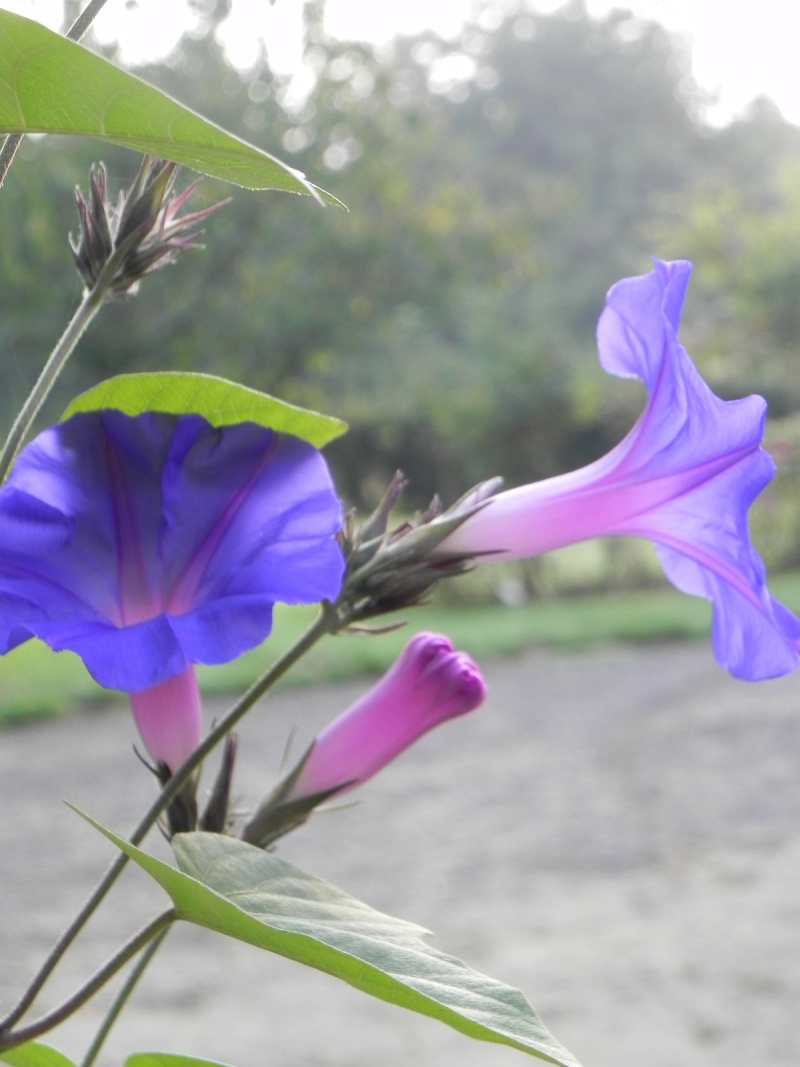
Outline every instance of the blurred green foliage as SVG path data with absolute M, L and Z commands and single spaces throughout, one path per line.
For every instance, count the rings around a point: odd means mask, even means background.
M 760 390 L 781 416 L 800 409 L 800 389 L 794 369 L 800 323 L 800 133 L 763 100 L 725 129 L 702 122 L 704 98 L 690 77 L 686 52 L 663 28 L 619 10 L 596 19 L 577 1 L 549 16 L 488 4 L 455 41 L 425 34 L 382 47 L 326 39 L 316 4 L 308 4 L 305 60 L 310 88 L 301 102 L 263 61 L 245 72 L 230 68 L 213 34 L 227 5 L 207 3 L 207 20 L 164 64 L 138 72 L 182 101 L 287 160 L 347 203 L 349 212 L 288 195 L 236 193 L 233 202 L 207 224 L 207 251 L 192 254 L 93 326 L 45 416 L 52 422 L 72 395 L 115 373 L 169 368 L 212 371 L 351 421 L 351 432 L 327 450 L 349 500 L 371 504 L 398 465 L 411 477 L 415 504 L 437 491 L 449 500 L 482 478 L 501 472 L 511 485 L 587 463 L 620 439 L 642 407 L 642 389 L 606 378 L 597 365 L 593 330 L 608 286 L 622 276 L 649 270 L 648 255 L 694 258 L 697 267 L 687 306 L 685 342 L 715 389 L 727 397 Z M 4 385 L 0 414 L 7 418 L 21 399 L 77 299 L 80 282 L 72 275 L 65 233 L 75 225 L 71 191 L 91 163 L 92 146 L 28 140 L 0 199 L 4 236 L 0 246 L 0 355 Z M 105 156 L 113 179 L 121 185 L 135 170 L 135 157 L 116 151 Z M 205 181 L 198 196 L 210 202 L 229 191 Z

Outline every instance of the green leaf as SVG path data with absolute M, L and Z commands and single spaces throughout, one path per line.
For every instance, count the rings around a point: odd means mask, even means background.
M 10 1067 L 75 1067 L 74 1063 L 61 1053 L 49 1046 L 33 1042 L 25 1044 L 4 1052 L 0 1051 L 0 1063 L 10 1065 Z
M 555 1040 L 519 991 L 475 972 L 459 960 L 433 949 L 421 937 L 427 932 L 415 925 L 380 913 L 325 882 L 307 874 L 272 855 L 240 841 L 220 835 L 200 833 L 178 835 L 172 840 L 180 871 L 144 853 L 92 819 L 85 817 L 156 880 L 171 897 L 179 917 L 329 973 L 376 997 L 439 1020 L 473 1038 L 504 1044 L 562 1067 L 578 1067 L 576 1059 Z
M 211 1061 L 174 1054 L 149 1052 L 147 1053 L 138 1053 L 131 1056 L 125 1061 L 125 1067 L 231 1067 L 216 1061 Z
M 186 372 L 157 372 L 122 375 L 106 380 L 74 399 L 63 414 L 62 421 L 80 412 L 108 409 L 115 409 L 129 415 L 136 415 L 148 410 L 176 414 L 200 414 L 216 427 L 248 421 L 299 437 L 319 448 L 346 432 L 347 424 L 341 420 L 289 404 L 244 386 L 210 375 Z
M 0 132 L 69 134 L 96 138 L 179 163 L 200 172 L 251 189 L 275 189 L 321 196 L 303 175 L 268 154 L 216 126 L 159 91 L 74 42 L 65 39 L 36 22 L 8 11 L 0 11 Z M 324 198 L 339 203 L 326 193 Z

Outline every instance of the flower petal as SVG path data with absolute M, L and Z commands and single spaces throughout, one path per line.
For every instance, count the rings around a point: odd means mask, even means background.
M 334 538 L 341 524 L 341 511 L 333 492 L 329 472 L 318 451 L 298 438 L 269 432 L 253 424 L 241 424 L 210 434 L 206 432 L 171 458 L 164 471 L 164 528 L 162 547 L 165 604 L 173 614 L 230 595 L 258 594 L 287 602 L 307 602 L 337 596 L 343 570 L 343 560 Z M 186 545 L 186 530 L 197 529 L 189 555 Z M 207 519 L 198 524 L 198 512 Z
M 26 565 L 31 593 L 37 592 L 41 603 L 55 607 L 69 597 L 69 611 L 124 624 L 140 602 L 154 605 L 159 581 L 160 473 L 169 443 L 170 427 L 163 419 L 144 416 L 134 420 L 112 411 L 77 416 L 40 434 L 19 456 L 1 498 L 0 514 L 8 511 L 8 490 L 21 491 L 51 507 L 73 525 L 71 537 L 58 548 L 46 553 L 29 551 L 26 544 L 3 546 L 5 557 L 19 566 Z M 126 606 L 126 593 L 133 599 Z
M 711 569 L 701 566 L 682 553 L 657 545 L 659 557 L 670 581 L 681 591 L 713 601 L 712 641 L 717 661 L 737 678 L 753 681 L 779 677 L 797 668 L 800 637 L 800 620 L 770 595 L 762 579 L 761 596 L 757 601 L 734 585 L 723 580 Z M 761 562 L 754 552 L 754 565 Z
M 183 672 L 190 662 L 179 642 L 168 616 L 162 615 L 131 626 L 119 627 L 100 619 L 50 620 L 34 622 L 27 627 L 30 636 L 37 636 L 56 651 L 69 650 L 81 656 L 89 673 L 103 687 L 133 692 L 155 686 Z
M 94 677 L 105 686 L 133 691 L 151 688 L 184 671 L 191 662 L 223 662 L 261 642 L 270 632 L 274 602 L 307 603 L 337 596 L 345 563 L 336 540 L 342 511 L 322 455 L 308 443 L 247 423 L 216 429 L 197 415 L 175 416 L 151 412 L 131 418 L 115 410 L 81 414 L 43 433 L 21 453 L 7 485 L 0 491 L 0 649 L 35 634 L 56 649 L 70 648 L 82 656 Z
M 762 397 L 754 396 L 727 402 L 716 396 L 704 381 L 678 339 L 677 328 L 692 265 L 682 260 L 674 263 L 655 262 L 655 270 L 648 275 L 621 280 L 609 292 L 597 329 L 599 357 L 604 369 L 619 376 L 640 378 L 648 389 L 649 401 L 642 415 L 625 440 L 604 459 L 612 462 L 617 476 L 656 478 L 690 466 L 699 467 L 724 455 L 760 446 L 762 440 L 766 405 Z

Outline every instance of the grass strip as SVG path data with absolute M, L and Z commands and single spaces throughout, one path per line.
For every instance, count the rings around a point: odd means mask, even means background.
M 378 636 L 344 635 L 321 642 L 282 684 L 289 685 L 311 684 L 379 674 L 387 668 L 413 633 L 425 630 L 447 633 L 456 645 L 479 660 L 515 654 L 532 647 L 551 647 L 569 651 L 606 643 L 709 639 L 711 607 L 705 600 L 680 595 L 670 587 L 600 595 L 536 600 L 515 608 L 493 603 L 463 608 L 431 604 L 404 613 L 405 627 Z M 62 713 L 81 703 L 108 700 L 111 694 L 92 681 L 79 658 L 68 652 L 55 654 L 37 641 L 30 641 L 7 655 L 0 664 L 0 722 Z M 200 685 L 206 693 L 234 693 L 244 689 L 307 628 L 315 608 L 291 608 L 276 606 L 273 635 L 262 646 L 226 665 L 199 668 Z M 800 611 L 800 570 L 775 576 L 770 582 L 773 594 L 795 611 Z

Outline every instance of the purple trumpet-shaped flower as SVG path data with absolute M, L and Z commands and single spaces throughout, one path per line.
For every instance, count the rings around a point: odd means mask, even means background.
M 200 736 L 200 709 L 192 664 L 225 662 L 260 643 L 270 632 L 274 602 L 309 603 L 338 595 L 344 564 L 336 539 L 342 514 L 324 459 L 310 444 L 248 422 L 216 429 L 198 415 L 175 416 L 151 412 L 132 417 L 111 410 L 78 415 L 42 433 L 21 453 L 0 496 L 0 652 L 35 635 L 56 650 L 70 649 L 81 656 L 93 677 L 103 686 L 129 691 L 142 737 L 153 758 L 173 769 L 195 748 Z
M 304 821 L 318 803 L 361 785 L 433 727 L 477 708 L 485 698 L 486 688 L 478 667 L 466 654 L 454 651 L 452 643 L 443 635 L 420 633 L 410 640 L 402 654 L 379 683 L 320 733 L 297 768 L 273 791 L 244 830 L 244 839 L 263 846 Z
M 767 592 L 764 564 L 748 539 L 748 507 L 774 475 L 773 461 L 761 448 L 766 404 L 758 395 L 727 403 L 711 393 L 676 336 L 691 264 L 655 262 L 654 273 L 622 280 L 610 290 L 598 327 L 599 358 L 606 372 L 622 377 L 640 377 L 649 391 L 648 405 L 626 438 L 607 455 L 580 470 L 498 494 L 440 544 L 443 553 L 493 553 L 480 559 L 514 559 L 532 556 L 586 539 L 611 535 L 630 535 L 654 541 L 667 576 L 680 590 L 714 602 L 713 641 L 718 662 L 738 677 L 753 681 L 786 673 L 797 667 L 800 621 Z

